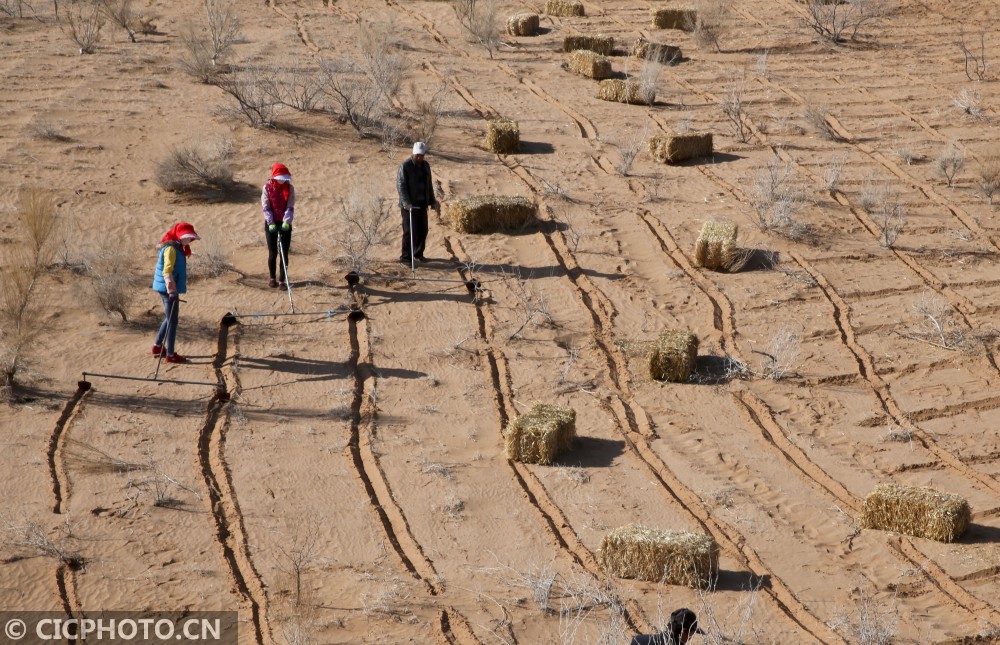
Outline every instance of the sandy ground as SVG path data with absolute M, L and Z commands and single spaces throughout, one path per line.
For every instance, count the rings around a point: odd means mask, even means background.
M 626 643 L 628 633 L 657 627 L 678 606 L 692 607 L 709 633 L 692 642 L 870 642 L 880 626 L 899 643 L 996 642 L 1000 628 L 1000 458 L 996 347 L 998 215 L 976 188 L 978 165 L 997 150 L 997 82 L 968 80 L 957 39 L 1000 18 L 992 2 L 904 1 L 863 44 L 829 45 L 804 25 L 804 6 L 790 0 L 738 2 L 718 51 L 697 48 L 689 33 L 650 30 L 648 1 L 586 1 L 586 18 L 542 17 L 543 34 L 506 40 L 494 57 L 464 37 L 448 2 L 300 0 L 238 3 L 242 35 L 229 61 L 305 69 L 356 54 L 359 25 L 389 25 L 418 93 L 444 88 L 441 119 L 429 155 L 444 201 L 485 193 L 527 196 L 539 205 L 540 222 L 514 234 L 461 235 L 434 217 L 421 277 L 456 281 L 368 280 L 352 295 L 345 282 L 336 208 L 352 187 L 370 187 L 394 201 L 394 171 L 409 149 L 363 138 L 335 115 L 281 110 L 274 128 L 254 129 L 224 113 L 229 101 L 219 89 L 193 81 L 178 66 L 183 22 L 203 19 L 200 2 L 135 3 L 158 27 L 134 42 L 108 25 L 94 54 L 82 56 L 41 0 L 34 18 L 0 18 L 1 267 L 24 238 L 16 215 L 21 184 L 52 191 L 61 221 L 57 261 L 39 284 L 45 327 L 13 402 L 0 408 L 4 545 L 0 553 L 0 607 L 65 611 L 237 609 L 242 643 Z M 635 521 L 655 528 L 709 532 L 721 546 L 720 578 L 711 592 L 605 577 L 597 549 L 609 530 Z M 82 371 L 149 378 L 157 367 L 148 352 L 162 312 L 147 285 L 161 234 L 184 219 L 206 238 L 196 245 L 177 346 L 193 363 L 160 367 L 160 378 L 224 383 L 228 403 L 206 386 L 91 378 L 92 390 L 77 390 Z M 663 70 L 652 107 L 596 100 L 594 81 L 567 72 L 561 38 L 575 32 L 614 35 L 614 71 L 636 73 L 639 64 L 623 54 L 638 34 L 682 46 L 686 61 Z M 972 504 L 972 526 L 953 545 L 855 527 L 861 502 L 876 484 L 890 481 L 962 495 Z M 244 317 L 226 327 L 224 313 L 289 313 L 288 294 L 268 288 L 257 193 L 275 160 L 290 166 L 299 196 L 290 270 L 296 311 L 324 312 L 360 302 L 367 316 Z M 228 141 L 241 194 L 226 200 L 185 199 L 158 188 L 153 172 L 172 147 Z M 574 407 L 580 439 L 553 467 L 511 463 L 503 455 L 501 430 L 536 400 Z M 805 204 L 795 218 L 812 228 L 801 242 L 754 228 L 753 180 L 776 155 L 791 169 Z M 778 253 L 772 269 L 715 274 L 694 265 L 693 245 L 704 221 L 719 216 L 739 223 L 741 246 Z M 670 167 L 640 152 L 628 177 L 615 171 L 626 139 L 685 127 L 715 133 L 714 158 Z M 129 257 L 141 287 L 126 323 L 99 308 L 81 264 L 103 248 Z M 689 384 L 662 384 L 646 377 L 643 351 L 662 329 L 691 328 L 701 338 L 698 372 Z M 879 245 L 879 225 L 860 205 L 867 184 L 885 181 L 908 214 L 893 249 Z M 499 157 L 483 147 L 486 117 L 518 120 L 523 153 Z M 784 379 L 764 378 L 762 353 L 782 334 L 800 339 Z M 719 106 L 740 74 L 750 139 L 739 143 Z M 14 526 L 37 525 L 50 546 L 83 559 L 72 568 L 44 548 L 16 546 Z M 964 153 L 967 164 L 950 187 L 936 174 L 934 161 L 949 143 Z M 948 347 L 928 329 L 919 304 L 934 303 L 963 347 Z M 397 263 L 397 220 L 371 271 L 406 277 Z M 826 105 L 837 138 L 822 137 L 802 116 L 807 105 Z M 965 88 L 979 93 L 982 118 L 964 116 L 952 101 Z M 232 268 L 213 278 L 203 269 L 208 252 L 227 257 Z M 720 367 L 729 359 L 743 361 L 756 375 L 730 379 Z M 485 297 L 474 303 L 461 281 L 480 279 Z M 827 189 L 829 164 L 846 160 L 835 190 Z M 542 7 L 504 1 L 501 16 Z M 1000 40 L 988 33 L 987 57 L 1000 50 Z

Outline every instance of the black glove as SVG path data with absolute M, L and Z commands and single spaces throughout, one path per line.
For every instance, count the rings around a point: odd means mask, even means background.
M 170 304 L 173 305 L 173 304 L 178 302 L 179 298 L 179 294 L 176 292 L 170 292 L 172 293 L 168 293 L 167 299 Z

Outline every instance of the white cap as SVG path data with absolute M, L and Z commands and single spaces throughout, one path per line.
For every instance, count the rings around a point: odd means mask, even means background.
M 425 143 L 419 141 L 413 144 L 412 154 L 416 155 L 419 154 L 421 155 L 426 154 L 427 147 Z
M 282 174 L 284 175 L 278 175 L 272 178 L 279 181 L 287 181 L 291 180 L 291 176 L 286 174 Z

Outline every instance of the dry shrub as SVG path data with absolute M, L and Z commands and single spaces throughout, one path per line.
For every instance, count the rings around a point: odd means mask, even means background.
M 672 65 L 677 63 L 682 57 L 681 49 L 677 46 L 650 41 L 640 36 L 634 43 L 631 50 L 631 56 L 646 60 L 652 60 L 664 64 Z
M 585 16 L 585 11 L 583 3 L 578 0 L 546 0 L 545 10 L 545 14 L 552 16 L 562 17 Z
M 647 357 L 647 364 L 649 376 L 653 379 L 677 383 L 682 383 L 687 381 L 695 367 L 699 342 L 697 336 L 688 329 L 668 329 L 661 333 Z
M 0 394 L 8 399 L 28 365 L 28 355 L 43 331 L 43 311 L 36 295 L 39 270 L 32 253 L 26 246 L 18 245 L 5 254 L 5 259 L 11 263 L 3 267 L 3 287 L 0 291 L 0 371 L 4 377 Z
M 134 0 L 97 0 L 96 4 L 100 7 L 101 11 L 114 23 L 126 31 L 131 42 L 136 43 L 135 35 L 139 28 L 139 16 L 134 10 L 132 6 Z
M 218 231 L 209 231 L 202 239 L 199 245 L 197 268 L 197 274 L 212 278 L 219 277 L 233 268 L 229 260 L 229 255 L 227 249 L 222 242 L 222 238 Z
M 513 230 L 522 228 L 537 218 L 537 205 L 527 198 L 520 197 L 484 195 L 468 197 L 449 203 L 446 207 L 446 215 L 457 232 L 474 233 L 502 229 Z
M 636 524 L 631 524 L 613 530 L 604 537 L 599 548 L 598 558 L 605 571 L 616 576 L 674 585 L 682 585 L 694 588 L 709 588 L 718 572 L 719 546 L 711 536 L 703 533 L 652 529 Z
M 509 35 L 518 36 L 532 36 L 537 33 L 539 26 L 539 15 L 532 13 L 521 13 L 508 18 L 506 25 L 506 30 Z
M 237 10 L 235 2 L 228 0 L 204 0 L 210 48 L 210 58 L 213 65 L 217 64 L 231 52 L 232 46 L 240 37 L 240 23 L 236 14 Z
M 943 149 L 941 153 L 934 161 L 934 169 L 937 175 L 944 179 L 948 187 L 952 187 L 956 176 L 965 167 L 965 156 L 961 149 L 954 143 L 951 143 Z
M 582 49 L 574 51 L 570 54 L 568 64 L 569 70 L 575 73 L 598 80 L 610 78 L 612 74 L 612 69 L 611 62 L 606 56 L 587 50 Z
M 387 241 L 390 228 L 390 218 L 393 211 L 390 204 L 383 198 L 373 184 L 354 186 L 345 199 L 341 199 L 340 208 L 337 214 L 337 225 L 335 230 L 339 231 L 336 241 L 352 271 L 363 273 L 372 260 L 376 249 Z
M 726 220 L 711 220 L 704 223 L 695 246 L 695 259 L 698 265 L 710 269 L 720 271 L 729 271 L 736 261 L 738 252 L 736 245 L 738 230 L 736 223 Z
M 623 176 L 627 176 L 630 174 L 634 161 L 646 140 L 649 128 L 649 121 L 645 120 L 642 129 L 634 124 L 627 128 L 624 134 L 618 141 L 613 144 L 617 149 L 619 153 L 619 161 L 614 168 Z
M 836 0 L 806 0 L 807 10 L 806 24 L 822 37 L 836 43 L 849 39 L 853 41 L 857 39 L 862 29 L 866 27 L 878 27 L 880 20 L 887 14 L 887 3 L 883 0 L 850 0 L 843 2 Z
M 44 268 L 51 263 L 55 253 L 55 236 L 59 225 L 54 198 L 51 192 L 38 187 L 30 186 L 21 189 L 19 194 L 18 221 L 27 234 L 26 247 L 29 252 L 35 276 L 40 275 Z
M 839 135 L 833 127 L 829 120 L 830 116 L 830 110 L 828 106 L 824 104 L 807 104 L 804 110 L 803 116 L 806 122 L 815 130 L 825 138 L 832 141 L 839 140 Z
M 405 102 L 412 107 L 408 115 L 410 136 L 413 141 L 421 141 L 431 145 L 440 120 L 444 102 L 449 90 L 447 83 L 443 81 L 429 97 L 421 94 L 412 82 L 409 86 L 410 100 Z
M 988 200 L 989 204 L 993 204 L 994 195 L 1000 190 L 1000 156 L 986 156 L 982 161 L 979 168 L 979 173 L 978 184 L 981 191 Z
M 213 153 L 206 152 L 197 146 L 189 144 L 175 147 L 170 150 L 166 158 L 159 162 L 155 170 L 155 178 L 158 185 L 166 191 L 187 195 L 221 194 L 231 190 L 235 187 L 233 172 L 228 157 L 224 149 Z
M 500 43 L 501 25 L 501 20 L 498 14 L 498 0 L 453 0 L 453 7 L 460 23 L 467 35 L 486 49 L 491 60 Z
M 655 135 L 649 139 L 649 151 L 652 157 L 662 163 L 675 163 L 686 160 L 711 156 L 713 152 L 713 135 L 709 133 L 688 133 L 676 134 L 667 135 L 661 134 Z
M 908 535 L 945 542 L 951 542 L 959 538 L 966 530 L 971 520 L 971 512 L 968 502 L 958 495 L 943 493 L 930 488 L 904 486 L 888 483 L 877 486 L 864 500 L 858 519 L 859 525 L 863 528 L 892 531 Z
M 515 461 L 547 465 L 552 463 L 559 453 L 570 449 L 576 437 L 575 419 L 576 415 L 572 408 L 535 402 L 528 413 L 520 415 L 510 422 L 504 430 L 505 450 L 507 458 Z
M 69 35 L 79 48 L 79 55 L 94 53 L 96 45 L 100 40 L 100 33 L 105 21 L 100 8 L 96 3 L 73 3 L 66 7 L 65 22 Z
M 493 119 L 488 122 L 485 144 L 488 149 L 498 154 L 513 154 L 518 152 L 519 146 L 519 128 L 517 122 L 509 119 Z
M 48 121 L 37 121 L 29 126 L 27 131 L 30 136 L 36 139 L 55 142 L 68 142 L 72 140 L 69 136 L 63 133 L 62 128 Z
M 714 47 L 717 51 L 721 51 L 720 40 L 727 28 L 732 4 L 732 0 L 697 0 L 693 17 L 689 17 L 690 23 L 686 25 L 686 30 L 692 32 L 693 38 L 698 47 L 703 48 Z
M 563 44 L 563 52 L 573 52 L 577 50 L 588 50 L 604 56 L 609 56 L 613 52 L 614 46 L 614 37 L 601 34 L 593 35 L 575 34 L 571 34 L 564 37 Z
M 623 79 L 606 79 L 599 82 L 597 98 L 607 101 L 618 102 L 630 104 L 647 104 L 652 103 L 655 99 L 655 95 L 651 96 L 648 93 L 644 94 L 640 82 L 633 79 L 621 80 Z
M 779 158 L 775 157 L 753 177 L 753 182 L 749 191 L 749 200 L 755 211 L 754 222 L 761 231 L 775 233 L 794 240 L 806 240 L 812 233 L 811 226 L 797 221 L 797 215 L 804 205 L 804 199 L 801 192 L 795 184 L 796 174 L 794 165 L 790 162 L 782 162 Z
M 128 257 L 117 250 L 105 250 L 84 259 L 85 270 L 95 294 L 97 301 L 106 312 L 120 316 L 123 322 L 128 322 L 128 312 L 137 292 L 137 286 L 132 265 Z
M 210 84 L 212 80 L 219 72 L 214 56 L 211 40 L 205 32 L 200 30 L 191 23 L 184 23 L 180 29 L 180 37 L 182 49 L 178 62 L 182 70 L 190 76 L 200 82 L 206 84 Z
M 651 18 L 651 27 L 659 29 L 690 30 L 692 25 L 696 24 L 698 19 L 697 10 L 690 8 L 651 8 L 650 12 Z
M 235 100 L 236 106 L 229 111 L 231 115 L 245 120 L 252 128 L 268 128 L 274 126 L 274 117 L 280 105 L 277 95 L 277 79 L 280 73 L 277 68 L 252 65 L 235 69 L 228 74 L 214 76 L 208 81 Z

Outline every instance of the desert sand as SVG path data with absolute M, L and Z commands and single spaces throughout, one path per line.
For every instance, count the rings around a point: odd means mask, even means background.
M 806 25 L 806 5 L 789 0 L 736 2 L 716 47 L 699 47 L 690 32 L 650 28 L 650 1 L 584 1 L 585 17 L 542 16 L 537 36 L 504 36 L 493 56 L 464 33 L 449 2 L 298 0 L 236 3 L 241 33 L 219 71 L 228 75 L 251 63 L 310 73 L 323 62 L 357 58 L 363 28 L 385 32 L 407 69 L 396 112 L 439 91 L 441 114 L 428 151 L 442 203 L 481 194 L 524 196 L 538 205 L 538 222 L 519 230 L 464 235 L 432 212 L 427 256 L 415 276 L 449 281 L 367 279 L 350 291 L 338 210 L 352 189 L 387 200 L 389 232 L 366 271 L 403 278 L 394 180 L 413 138 L 361 137 L 326 97 L 312 113 L 280 108 L 271 127 L 251 127 L 218 87 L 195 80 L 180 67 L 185 23 L 205 23 L 202 2 L 133 3 L 156 27 L 135 37 L 107 23 L 93 53 L 81 55 L 51 3 L 35 0 L 22 17 L 0 15 L 0 159 L 3 188 L 0 271 L 11 271 L 12 249 L 24 243 L 17 190 L 39 186 L 56 200 L 58 249 L 36 287 L 42 330 L 1 410 L 0 607 L 18 610 L 238 610 L 242 643 L 626 643 L 632 633 L 659 628 L 678 606 L 696 610 L 707 633 L 692 643 L 986 643 L 1000 639 L 1000 460 L 997 340 L 999 226 L 996 212 L 978 188 L 979 168 L 998 152 L 997 82 L 967 75 L 959 34 L 979 51 L 978 31 L 1000 19 L 997 3 L 971 0 L 903 0 L 853 42 L 831 44 Z M 598 546 L 610 530 L 629 524 L 711 534 L 721 549 L 719 576 L 710 590 L 618 579 L 602 573 Z M 194 245 L 177 343 L 190 365 L 159 365 L 158 379 L 221 383 L 223 397 L 211 386 L 89 377 L 90 390 L 77 388 L 83 372 L 151 378 L 158 367 L 149 350 L 163 312 L 149 287 L 160 237 L 178 221 L 192 222 L 204 239 Z M 932 488 L 968 499 L 972 525 L 954 544 L 857 527 L 864 496 L 883 481 Z M 566 70 L 563 37 L 575 33 L 612 35 L 614 74 L 638 75 L 642 62 L 626 55 L 638 36 L 679 46 L 685 59 L 660 71 L 652 106 L 597 100 L 596 81 Z M 275 161 L 289 165 L 298 196 L 289 275 L 297 317 L 251 316 L 292 312 L 287 292 L 268 288 L 259 193 Z M 574 407 L 578 440 L 551 466 L 507 461 L 501 430 L 536 401 Z M 156 170 L 173 148 L 224 145 L 239 190 L 212 199 L 169 192 L 156 183 Z M 704 222 L 719 217 L 738 224 L 740 246 L 765 259 L 732 273 L 708 271 L 694 263 L 694 243 Z M 700 338 L 697 369 L 686 384 L 649 379 L 644 353 L 662 330 L 688 328 Z M 629 139 L 685 130 L 714 134 L 714 156 L 667 166 L 640 149 L 627 175 L 618 170 Z M 85 264 L 103 250 L 126 257 L 137 286 L 126 322 L 99 306 Z M 793 176 L 796 232 L 757 227 L 754 187 L 769 163 Z M 884 186 L 905 217 L 892 244 L 883 244 L 883 224 L 862 205 L 873 186 Z M 487 118 L 518 122 L 520 153 L 498 156 L 484 147 Z M 720 107 L 740 81 L 744 142 Z M 967 162 L 950 183 L 935 170 L 949 145 Z M 504 1 L 498 15 L 544 11 L 538 3 Z M 1000 56 L 996 32 L 986 31 L 984 56 Z M 807 107 L 824 106 L 824 129 L 804 116 Z M 218 276 L 206 271 L 210 255 L 229 264 Z M 353 303 L 366 315 L 350 321 L 342 311 Z M 462 283 L 474 279 L 482 286 L 474 299 Z M 44 537 L 26 545 L 26 525 Z M 957 107 L 963 89 L 976 109 Z

